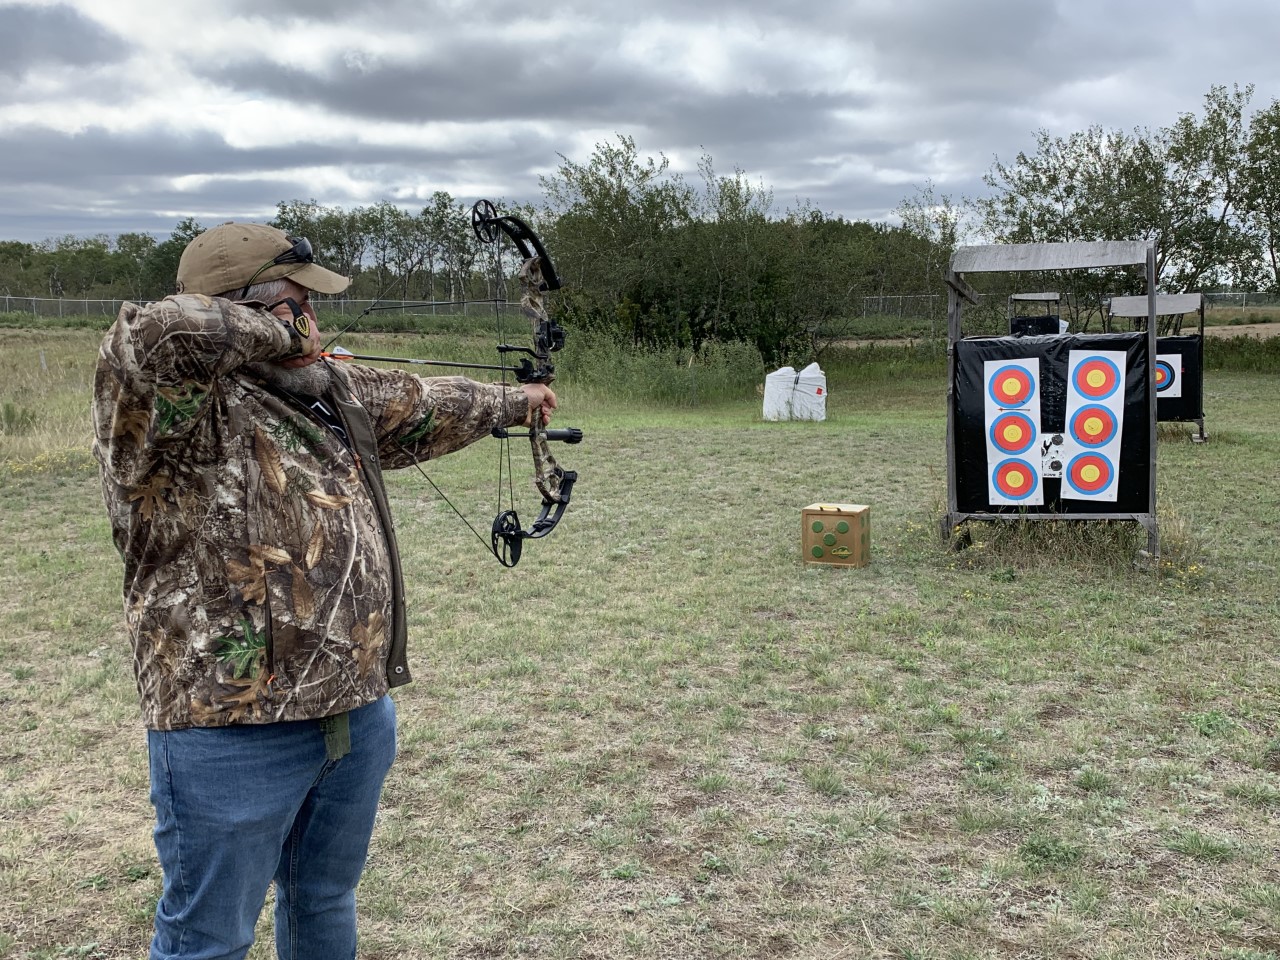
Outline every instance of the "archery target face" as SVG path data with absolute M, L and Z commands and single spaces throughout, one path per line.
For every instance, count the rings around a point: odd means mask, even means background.
M 1087 400 L 1103 401 L 1113 396 L 1123 380 L 1119 365 L 1104 352 L 1099 352 L 1085 357 L 1075 366 L 1071 376 L 1071 386 L 1074 393 Z
M 992 483 L 1004 498 L 1017 503 L 1027 503 L 1037 493 L 1040 484 L 1039 471 L 1028 461 L 1017 458 L 1009 458 L 997 464 L 992 474 Z
M 1035 445 L 1038 434 L 1036 426 L 1028 415 L 1019 411 L 1006 411 L 998 415 L 992 423 L 989 432 L 989 440 L 995 448 L 1008 455 L 1017 455 L 1026 453 Z
M 988 396 L 996 406 L 1006 409 L 1025 408 L 1035 394 L 1037 377 L 1022 363 L 1007 363 L 1001 365 L 992 373 L 988 375 Z
M 1115 470 L 1113 462 L 1110 458 L 1102 454 L 1089 452 L 1080 454 L 1070 461 L 1065 472 L 1065 479 L 1069 488 L 1082 496 L 1091 497 L 1112 487 L 1115 476 Z
M 1182 356 L 1177 354 L 1158 355 L 1155 367 L 1155 387 L 1158 397 L 1165 397 L 1174 398 L 1182 396 Z
M 1118 499 L 1117 471 L 1120 455 L 1124 413 L 1126 354 L 1122 351 L 1088 350 L 1070 350 L 1068 361 L 1066 417 L 1066 433 L 1061 451 L 1067 465 L 1063 473 L 1062 499 L 1114 501 Z
M 988 469 L 989 505 L 1039 505 L 1043 503 L 1043 487 L 1039 462 L 1035 449 L 1040 440 L 1040 359 L 984 361 L 984 425 L 986 429 L 986 461 Z
M 1118 424 L 1115 415 L 1105 406 L 1098 404 L 1091 404 L 1080 408 L 1073 414 L 1069 424 L 1069 435 L 1077 442 L 1086 447 L 1098 448 L 1112 441 L 1118 435 Z

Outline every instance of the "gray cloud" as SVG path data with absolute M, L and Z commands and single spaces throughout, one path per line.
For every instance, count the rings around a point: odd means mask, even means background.
M 16 80 L 35 68 L 52 65 L 65 68 L 84 69 L 100 64 L 119 62 L 126 57 L 128 43 L 68 6 L 57 5 L 48 7 L 19 4 L 0 7 L 0 76 Z
M 536 63 L 517 64 L 502 72 L 476 70 L 461 55 L 412 65 L 392 64 L 369 70 L 344 62 L 334 63 L 321 75 L 273 62 L 224 65 L 203 72 L 203 76 L 219 85 L 251 95 L 277 97 L 301 106 L 320 107 L 357 118 L 412 122 L 444 121 L 477 122 L 563 116 L 588 119 L 606 118 L 614 110 L 615 92 L 627 86 L 627 78 L 604 64 L 587 62 L 565 63 L 554 74 L 538 70 Z

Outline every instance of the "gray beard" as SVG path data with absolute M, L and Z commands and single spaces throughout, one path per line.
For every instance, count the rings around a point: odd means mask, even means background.
M 252 375 L 284 391 L 319 397 L 327 391 L 332 381 L 333 375 L 327 363 L 322 361 L 296 368 L 286 368 L 274 363 L 246 363 L 245 367 Z

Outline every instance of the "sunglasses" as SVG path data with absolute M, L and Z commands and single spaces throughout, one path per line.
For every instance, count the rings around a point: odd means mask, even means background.
M 291 236 L 286 238 L 291 241 L 292 246 L 261 266 L 250 278 L 241 292 L 239 299 L 244 299 L 249 288 L 262 273 L 273 266 L 300 263 L 314 263 L 314 253 L 310 240 L 304 237 L 296 238 Z

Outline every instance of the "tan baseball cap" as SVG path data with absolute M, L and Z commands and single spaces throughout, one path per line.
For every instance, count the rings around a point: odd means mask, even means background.
M 286 277 L 307 289 L 326 294 L 340 293 L 348 287 L 350 279 L 319 266 L 311 260 L 272 263 L 278 258 L 294 249 L 297 241 L 276 228 L 258 224 L 227 222 L 200 234 L 189 243 L 181 255 L 177 273 L 177 292 L 213 295 L 239 290 L 251 282 L 257 283 Z

